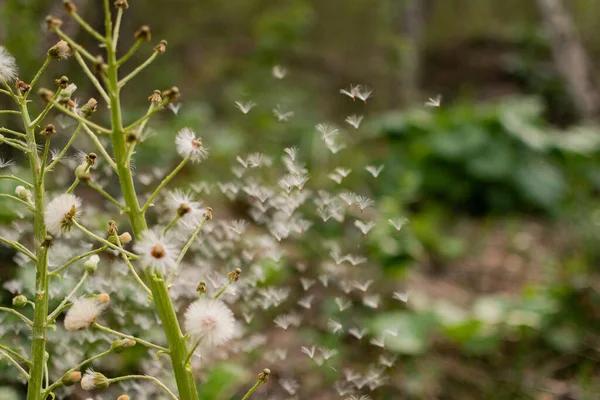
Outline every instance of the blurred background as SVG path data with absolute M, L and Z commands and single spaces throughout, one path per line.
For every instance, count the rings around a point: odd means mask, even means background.
M 597 121 L 600 104 L 595 83 L 600 72 L 599 0 L 238 0 L 166 1 L 133 1 L 122 28 L 123 50 L 133 43 L 133 34 L 143 23 L 152 27 L 153 41 L 168 39 L 168 50 L 123 93 L 129 117 L 144 113 L 152 90 L 177 85 L 183 94 L 176 119 L 169 110 L 152 123 L 156 136 L 139 152 L 136 169 L 167 168 L 178 162 L 172 143 L 176 130 L 193 125 L 211 150 L 211 159 L 200 168 L 185 168 L 180 180 L 227 181 L 236 155 L 256 151 L 272 154 L 292 145 L 299 146 L 311 171 L 328 170 L 340 164 L 359 171 L 367 162 L 386 166 L 377 181 L 352 173 L 346 181 L 355 191 L 370 194 L 381 214 L 407 216 L 411 221 L 399 237 L 390 237 L 388 230 L 376 228 L 369 237 L 366 250 L 383 290 L 398 281 L 411 292 L 410 306 L 403 309 L 382 304 L 370 323 L 373 330 L 399 326 L 399 335 L 386 348 L 397 357 L 397 372 L 374 398 L 483 399 L 600 399 L 600 304 L 598 268 L 600 257 L 600 133 Z M 62 15 L 61 1 L 0 0 L 0 42 L 17 57 L 22 76 L 32 76 L 55 37 L 45 34 L 42 22 L 47 14 Z M 366 116 L 358 132 L 347 126 L 353 151 L 339 154 L 334 163 L 314 131 L 315 124 L 326 121 L 345 127 L 344 118 L 352 113 Z M 229 399 L 239 388 L 230 386 L 238 370 L 229 363 L 207 375 L 202 399 Z M 62 61 L 48 76 L 67 74 L 84 97 L 95 94 L 74 62 Z M 338 93 L 356 82 L 375 89 L 366 105 Z M 79 1 L 77 6 L 93 27 L 102 25 L 101 2 Z M 65 17 L 65 31 L 82 44 L 93 46 L 89 37 Z M 256 101 L 257 107 L 246 117 L 234 106 L 234 101 Z M 284 125 L 272 115 L 277 105 L 296 114 Z M 276 64 L 288 70 L 284 79 L 274 79 L 271 71 Z M 15 275 L 10 265 L 1 267 L 1 280 L 8 281 Z M 441 94 L 441 107 L 426 108 L 424 102 Z M 142 62 L 150 53 L 149 46 L 135 54 L 134 63 Z M 225 207 L 232 216 L 244 211 L 234 202 Z M 330 399 L 316 386 L 311 393 L 314 398 Z M 370 347 L 364 346 L 355 357 L 369 357 Z M 5 288 L 1 302 L 10 303 L 11 293 Z M 258 330 L 276 330 L 271 322 Z M 328 180 L 313 172 L 313 180 Z M 3 204 L 3 219 L 11 219 Z

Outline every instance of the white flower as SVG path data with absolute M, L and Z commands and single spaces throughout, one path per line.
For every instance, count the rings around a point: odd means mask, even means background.
M 351 115 L 346 118 L 345 121 L 356 129 L 358 129 L 364 117 L 365 116 L 360 115 L 360 116 L 355 115 Z
M 191 304 L 188 308 L 185 314 L 185 322 L 184 324 L 186 332 L 198 339 L 202 339 L 202 344 L 208 347 L 212 347 L 217 346 L 226 342 L 232 338 L 235 332 L 235 319 L 232 311 L 220 300 L 212 300 L 200 299 Z
M 71 331 L 86 329 L 95 322 L 97 318 L 106 308 L 110 300 L 109 294 L 101 294 L 97 296 L 75 299 L 72 306 L 69 309 L 64 320 L 64 326 L 66 330 Z
M 175 267 L 179 251 L 178 247 L 168 238 L 161 234 L 153 230 L 149 230 L 144 232 L 140 241 L 135 244 L 134 249 L 141 257 L 141 260 L 143 264 L 163 273 Z
M 45 213 L 45 221 L 47 230 L 51 233 L 59 237 L 64 236 L 68 237 L 74 221 L 80 216 L 81 200 L 76 196 L 72 194 L 62 194 L 54 199 L 47 205 Z
M 176 145 L 178 153 L 185 158 L 189 158 L 194 162 L 200 162 L 208 157 L 208 150 L 203 146 L 202 139 L 196 136 L 195 132 L 189 128 L 183 128 L 178 133 L 176 139 Z
M 205 210 L 201 208 L 202 202 L 195 201 L 193 196 L 191 193 L 178 189 L 169 192 L 167 202 L 169 209 L 174 210 L 183 222 L 190 225 L 197 225 L 204 215 Z
M 7 51 L 5 47 L 0 46 L 0 79 L 9 82 L 15 79 L 18 71 L 15 58 Z

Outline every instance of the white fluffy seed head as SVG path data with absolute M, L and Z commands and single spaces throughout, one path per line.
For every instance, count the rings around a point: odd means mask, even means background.
M 208 157 L 208 150 L 204 146 L 201 138 L 196 136 L 195 132 L 189 128 L 183 128 L 178 133 L 176 139 L 176 147 L 179 154 L 184 158 L 189 158 L 193 162 L 200 162 Z
M 74 221 L 80 216 L 81 204 L 81 199 L 74 195 L 70 194 L 62 194 L 54 199 L 47 205 L 45 213 L 45 221 L 47 229 L 50 233 L 59 237 L 64 236 L 68 237 Z
M 0 46 L 0 78 L 8 82 L 13 81 L 17 76 L 18 70 L 15 58 L 7 51 L 5 47 Z
M 69 309 L 65 318 L 64 323 L 65 329 L 69 331 L 74 331 L 89 328 L 96 320 L 101 313 L 107 308 L 109 301 L 109 296 L 106 294 L 101 294 L 97 296 L 75 299 L 72 306 Z
M 201 344 L 205 347 L 213 347 L 218 346 L 228 341 L 234 336 L 235 330 L 235 319 L 232 311 L 221 300 L 212 300 L 200 299 L 191 304 L 188 308 L 185 314 L 185 325 L 186 332 L 198 339 L 202 339 Z
M 143 265 L 147 266 L 164 274 L 175 267 L 176 262 L 179 252 L 178 247 L 167 237 L 153 230 L 147 230 L 143 235 L 141 239 L 135 244 L 134 249 L 141 257 Z

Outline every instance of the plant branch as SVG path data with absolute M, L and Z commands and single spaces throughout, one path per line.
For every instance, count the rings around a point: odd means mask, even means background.
M 99 248 L 89 251 L 85 253 L 72 258 L 60 267 L 52 271 L 49 271 L 48 274 L 50 276 L 58 276 L 59 273 L 73 264 L 81 260 L 102 252 L 106 250 L 109 247 L 105 245 Z
M 21 373 L 23 375 L 29 380 L 30 376 L 29 375 L 21 365 L 16 361 L 6 352 L 1 349 L 0 348 L 0 353 L 2 353 L 4 357 L 5 358 L 11 362 Z
M 25 99 L 29 95 L 37 82 L 51 61 L 51 57 L 47 55 L 45 60 L 44 62 L 30 83 L 30 91 L 24 95 Z
M 19 132 L 6 128 L 2 127 L 0 127 L 0 132 L 2 132 L 14 135 L 20 137 L 24 138 L 27 136 L 23 133 Z
M 99 193 L 109 201 L 115 205 L 121 210 L 124 211 L 126 210 L 126 206 L 123 205 L 117 200 L 108 193 L 102 188 L 96 184 L 91 180 L 91 179 L 87 181 L 88 186 L 95 190 Z
M 83 284 L 89 275 L 87 271 L 84 272 L 81 279 L 67 296 L 63 300 L 57 307 L 48 317 L 47 321 L 47 325 L 52 324 L 64 309 L 65 309 L 71 306 L 66 304 L 71 301 L 71 299 Z
M 114 378 L 108 379 L 109 383 L 113 383 L 125 380 L 134 379 L 140 379 L 149 380 L 153 382 L 161 388 L 174 400 L 178 400 L 178 397 L 172 392 L 166 386 L 156 378 L 152 376 L 146 375 L 130 375 Z
M 98 150 L 102 155 L 110 166 L 117 172 L 117 166 L 115 162 L 108 153 L 96 135 L 88 126 L 84 125 L 84 129 L 90 139 L 95 145 Z
M 33 185 L 30 183 L 14 175 L 0 175 L 0 180 L 3 179 L 7 179 L 16 181 L 22 184 L 28 188 L 33 188 Z
M 92 55 L 80 45 L 78 44 L 67 35 L 61 30 L 57 28 L 56 31 L 57 35 L 62 39 L 66 41 L 74 50 L 80 53 L 91 62 L 94 63 L 96 62 L 96 58 Z
M 99 325 L 96 321 L 91 326 L 101 331 L 115 335 L 124 338 L 130 339 L 135 341 L 140 344 L 153 349 L 166 353 L 170 353 L 170 350 L 166 348 L 149 342 L 134 336 L 123 333 L 112 329 L 102 325 Z
M 135 69 L 129 74 L 123 78 L 118 82 L 118 88 L 122 88 L 123 87 L 132 79 L 137 75 L 144 69 L 153 62 L 156 57 L 157 57 L 159 53 L 158 51 L 154 51 L 150 57 L 148 59 Z
M 81 56 L 78 51 L 74 51 L 74 56 L 84 72 L 98 91 L 106 103 L 110 104 L 109 98 L 106 92 L 96 77 L 89 68 Z
M 95 234 L 87 229 L 74 219 L 72 221 L 75 227 L 76 227 L 89 236 L 97 240 L 114 250 L 116 250 L 136 260 L 138 257 L 137 255 L 121 248 L 112 243 L 105 239 Z
M 132 56 L 133 56 L 142 43 L 144 41 L 140 40 L 136 40 L 136 41 L 132 46 L 122 58 L 118 60 L 117 65 L 119 67 L 124 63 Z
M 177 270 L 183 259 L 185 255 L 191 246 L 198 236 L 202 229 L 208 218 L 204 217 L 187 242 L 181 251 L 177 259 L 175 267 L 169 275 L 166 281 L 168 288 L 171 283 L 175 275 Z
M 20 203 L 26 207 L 31 211 L 35 213 L 36 211 L 35 207 L 29 203 L 15 196 L 5 193 L 0 193 L 0 197 L 4 197 L 9 198 Z
M 62 112 L 67 115 L 71 117 L 81 123 L 101 133 L 110 134 L 111 132 L 110 130 L 92 122 L 88 120 L 74 112 L 69 110 L 53 100 L 53 105 Z
M 83 124 L 80 123 L 77 127 L 76 129 L 71 136 L 69 140 L 65 146 L 54 160 L 45 168 L 45 172 L 47 171 L 51 171 L 60 161 L 64 156 L 75 140 L 79 133 L 83 125 Z
M 5 307 L 0 307 L 0 311 L 4 311 L 12 314 L 18 317 L 19 318 L 29 326 L 31 327 L 33 324 L 33 322 L 29 319 L 17 311 L 11 308 Z
M 167 176 L 163 180 L 156 189 L 145 204 L 141 210 L 144 214 L 151 205 L 152 205 L 152 201 L 159 195 L 162 190 L 176 175 L 186 164 L 190 158 L 184 158 L 172 172 Z

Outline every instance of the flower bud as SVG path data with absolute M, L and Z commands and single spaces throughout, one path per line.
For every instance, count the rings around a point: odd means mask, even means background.
M 136 345 L 136 341 L 132 339 L 126 338 L 124 339 L 116 340 L 112 342 L 111 346 L 111 350 L 116 353 L 120 353 L 123 349 L 134 346 Z
M 177 87 L 173 87 L 171 88 L 166 90 L 162 92 L 162 97 L 168 99 L 169 103 L 176 102 L 179 98 L 180 93 L 178 88 Z
M 96 296 L 96 301 L 101 304 L 108 304 L 110 301 L 110 296 L 106 293 L 101 293 Z
M 72 52 L 71 48 L 66 41 L 62 40 L 58 42 L 48 50 L 47 55 L 53 59 L 59 60 L 68 58 Z
M 54 125 L 52 124 L 48 124 L 41 132 L 40 130 L 40 134 L 44 136 L 52 136 L 56 135 L 57 132 Z
M 206 207 L 204 214 L 204 216 L 206 219 L 207 220 L 212 220 L 213 218 L 213 209 L 210 207 Z
M 12 299 L 12 303 L 15 307 L 19 307 L 19 308 L 23 307 L 28 304 L 27 303 L 28 299 L 23 295 L 17 295 Z
M 103 374 L 89 370 L 85 374 L 81 381 L 81 388 L 88 391 L 96 389 L 102 389 L 107 388 L 110 384 L 109 380 Z
M 98 255 L 94 254 L 84 263 L 84 271 L 90 275 L 92 275 L 96 270 L 100 259 Z
M 110 235 L 118 234 L 118 228 L 115 221 L 113 220 L 109 220 L 108 222 L 108 226 L 107 233 Z
M 128 9 L 129 7 L 128 1 L 126 0 L 117 0 L 114 2 L 114 6 L 117 8 L 124 9 Z
M 124 394 L 120 396 L 116 399 L 119 400 L 130 400 L 130 397 L 128 395 Z
M 71 386 L 81 381 L 82 375 L 80 371 L 70 371 L 72 372 L 67 372 L 61 379 L 62 384 L 65 386 Z
M 53 32 L 60 28 L 62 26 L 63 22 L 58 18 L 51 16 L 47 16 L 45 21 L 47 26 L 48 31 Z
M 136 40 L 148 42 L 151 40 L 151 31 L 149 26 L 145 25 L 143 25 L 139 30 L 135 32 L 134 37 Z
M 54 95 L 54 92 L 45 88 L 40 88 L 38 92 L 38 95 L 47 103 L 51 101 Z
M 85 182 L 91 180 L 91 175 L 87 170 L 89 165 L 85 164 L 80 164 L 75 170 L 75 175 L 80 181 Z
M 266 383 L 268 380 L 271 372 L 270 369 L 266 368 L 258 375 L 258 378 L 261 382 Z
M 166 40 L 161 40 L 158 45 L 157 44 L 154 48 L 154 50 L 160 54 L 164 54 L 166 52 L 167 42 Z
M 207 285 L 205 281 L 200 281 L 196 288 L 196 292 L 200 294 L 205 294 L 207 291 Z
M 156 105 L 160 104 L 162 101 L 161 91 L 159 90 L 154 90 L 152 95 L 148 97 L 149 102 L 150 101 Z
M 227 276 L 230 282 L 235 282 L 239 280 L 241 273 L 242 272 L 240 268 L 236 268 L 235 270 L 227 274 Z
M 53 238 L 51 235 L 47 234 L 46 235 L 42 244 L 42 247 L 48 248 L 52 246 L 53 242 Z
M 65 11 L 69 14 L 71 14 L 75 13 L 77 9 L 74 3 L 70 0 L 63 0 L 63 7 Z
M 28 94 L 31 88 L 31 85 L 28 84 L 21 80 L 17 78 L 16 81 L 16 88 L 18 92 L 22 95 Z
M 15 193 L 19 199 L 29 202 L 31 199 L 32 195 L 31 191 L 20 185 L 16 187 L 15 192 Z
M 96 112 L 98 107 L 98 103 L 96 99 L 92 98 L 90 98 L 86 104 L 81 108 L 81 115 L 86 119 L 90 117 Z
M 62 89 L 66 89 L 69 84 L 69 78 L 65 76 L 63 76 L 55 80 L 55 83 Z
M 91 152 L 86 155 L 86 162 L 88 165 L 89 166 L 94 166 L 97 159 L 97 155 L 95 153 Z
M 102 56 L 98 55 L 95 60 L 94 67 L 93 65 L 93 70 L 95 74 L 99 74 L 103 73 L 107 71 L 108 67 L 104 62 L 104 60 Z
M 131 144 L 137 142 L 139 139 L 139 135 L 137 131 L 128 131 L 126 135 L 126 142 L 127 144 Z
M 119 239 L 121 243 L 122 244 L 126 244 L 131 242 L 132 241 L 132 237 L 130 233 L 126 232 L 122 233 L 124 234 L 119 235 Z

